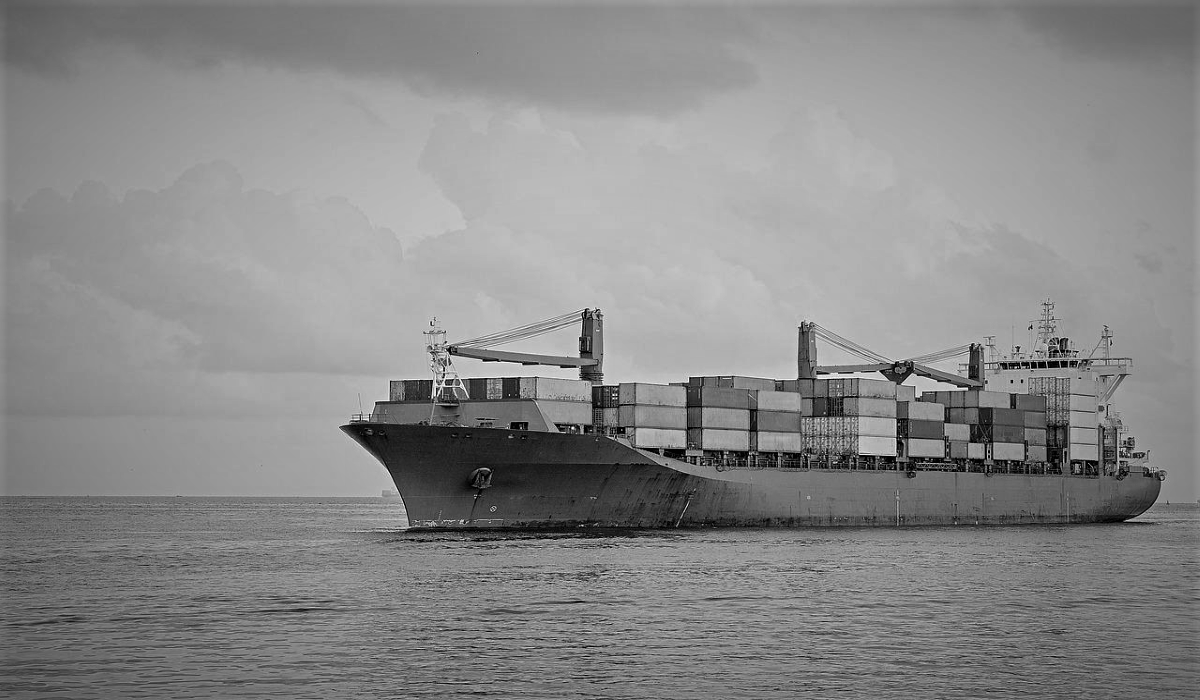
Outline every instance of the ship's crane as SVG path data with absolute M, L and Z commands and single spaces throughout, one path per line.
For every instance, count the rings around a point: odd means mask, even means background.
M 599 384 L 603 382 L 603 317 L 600 309 L 585 309 L 576 311 L 504 331 L 445 345 L 445 352 L 449 355 L 477 359 L 487 362 L 507 362 L 525 365 L 541 365 L 580 369 L 580 378 Z M 490 348 L 542 335 L 581 322 L 581 333 L 579 339 L 579 357 L 555 356 L 494 350 Z
M 824 328 L 813 322 L 804 321 L 799 328 L 798 357 L 798 377 L 802 379 L 813 379 L 819 374 L 860 373 L 879 372 L 898 385 L 913 374 L 962 387 L 976 389 L 983 388 L 983 345 L 973 343 L 901 360 L 892 360 Z M 818 338 L 861 358 L 868 360 L 868 364 L 817 366 L 816 342 Z M 969 353 L 968 376 L 964 377 L 930 367 L 926 363 L 947 359 Z

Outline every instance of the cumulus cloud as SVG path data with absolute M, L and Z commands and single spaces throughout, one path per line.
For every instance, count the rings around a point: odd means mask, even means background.
M 614 6 L 475 6 L 453 5 L 333 6 L 184 4 L 178 5 L 102 6 L 55 2 L 10 5 L 6 26 L 6 60 L 32 70 L 62 74 L 72 71 L 80 52 L 106 45 L 129 46 L 145 54 L 199 67 L 244 60 L 294 70 L 331 70 L 349 76 L 398 79 L 421 91 L 486 96 L 505 103 L 528 103 L 606 112 L 664 114 L 697 107 L 707 93 L 745 88 L 757 81 L 753 67 L 738 55 L 735 47 L 754 38 L 750 25 L 735 13 L 716 8 L 689 8 Z
M 1097 283 L 1114 272 L 1085 267 L 1071 249 L 1038 242 L 1001 223 L 974 222 L 937 184 L 915 181 L 835 110 L 819 107 L 796 114 L 777 134 L 763 137 L 769 157 L 757 168 L 733 168 L 721 153 L 698 144 L 639 141 L 624 134 L 580 139 L 567 120 L 548 125 L 534 112 L 503 113 L 482 126 L 451 114 L 437 121 L 421 158 L 421 167 L 464 214 L 464 227 L 425 239 L 402 252 L 394 237 L 346 201 L 245 189 L 235 168 L 223 162 L 192 168 L 165 190 L 116 196 L 97 183 L 84 184 L 69 198 L 47 191 L 8 209 L 8 396 L 11 409 L 52 412 L 88 405 L 91 412 L 148 410 L 187 396 L 198 412 L 269 411 L 270 405 L 328 401 L 340 375 L 427 376 L 419 332 L 429 317 L 439 315 L 454 340 L 481 335 L 583 307 L 601 307 L 607 315 L 606 371 L 610 380 L 674 381 L 698 373 L 737 373 L 784 377 L 794 373 L 795 325 L 811 319 L 894 358 L 924 353 L 993 335 L 1006 348 L 1008 330 L 1025 328 L 1041 299 L 1052 295 L 1076 321 L 1070 332 L 1084 343 L 1103 324 L 1141 330 L 1124 345 L 1150 368 L 1177 368 L 1192 346 L 1165 329 L 1161 303 Z M 475 365 L 463 360 L 464 375 L 570 374 L 560 370 Z M 518 349 L 573 354 L 574 334 L 564 331 Z M 1146 289 L 1168 289 L 1183 273 L 1177 256 L 1164 256 L 1162 279 L 1136 281 Z M 1128 280 L 1142 269 L 1133 263 L 1120 273 Z

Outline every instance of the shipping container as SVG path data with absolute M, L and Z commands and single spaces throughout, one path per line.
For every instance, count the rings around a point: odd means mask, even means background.
M 1023 461 L 1025 458 L 1025 446 L 1023 442 L 994 442 L 989 445 L 991 449 L 991 457 L 995 460 L 1012 460 Z
M 976 442 L 968 443 L 968 458 L 974 460 L 982 460 L 986 458 L 986 444 Z
M 683 430 L 687 428 L 688 409 L 683 407 L 639 404 L 633 405 L 624 404 L 618 408 L 618 425 L 626 427 L 646 427 Z
M 971 425 L 971 442 L 989 442 L 1024 443 L 1024 426 L 995 425 Z
M 1011 408 L 1025 411 L 1044 412 L 1046 409 L 1046 397 L 1032 394 L 1012 394 Z
M 846 397 L 871 398 L 882 398 L 895 400 L 897 393 L 896 384 L 888 380 L 880 380 L 857 378 L 842 379 L 842 396 Z
M 897 403 L 897 417 L 916 420 L 935 421 L 945 421 L 945 409 L 942 404 L 934 402 L 913 402 L 906 401 Z
M 487 384 L 488 380 L 485 378 L 472 378 L 464 381 L 469 397 L 473 400 L 487 400 Z
M 944 423 L 939 421 L 910 420 L 906 422 L 906 432 L 904 436 L 919 439 L 935 439 L 940 440 L 945 436 Z
M 797 412 L 769 411 L 760 410 L 752 414 L 754 423 L 752 429 L 762 432 L 799 432 L 801 415 Z
M 404 380 L 404 393 L 406 402 L 430 402 L 432 398 L 433 380 Z
M 800 394 L 795 392 L 775 391 L 759 391 L 751 398 L 756 398 L 758 411 L 785 411 L 799 414 L 802 410 L 802 398 Z
M 901 384 L 896 386 L 896 397 L 897 401 L 910 402 L 916 402 L 916 387 L 911 385 L 905 385 Z
M 897 456 L 897 442 L 895 437 L 865 435 L 859 434 L 850 436 L 843 451 L 848 454 L 855 454 L 863 456 Z
M 846 417 L 843 425 L 846 432 L 853 435 L 876 436 L 890 437 L 894 440 L 897 436 L 896 425 L 896 418 L 870 417 L 862 417 Z
M 948 442 L 948 456 L 952 459 L 968 459 L 969 446 L 971 443 L 964 441 L 953 440 Z
M 979 408 L 949 408 L 946 412 L 946 423 L 953 423 L 977 425 L 980 423 Z
M 1035 428 L 1025 428 L 1025 442 L 1029 445 L 1047 446 L 1047 434 L 1044 428 L 1039 429 Z
M 944 423 L 943 428 L 945 436 L 950 440 L 966 442 L 970 441 L 970 425 L 961 423 Z
M 389 384 L 389 401 L 399 402 L 404 400 L 404 390 L 405 382 L 402 380 L 392 380 Z
M 636 404 L 681 407 L 688 406 L 687 397 L 688 389 L 684 387 L 666 385 L 642 383 L 620 383 L 619 388 L 619 405 L 631 405 Z
M 816 399 L 809 397 L 802 396 L 801 401 L 801 410 L 800 412 L 802 416 L 816 416 L 814 402 L 815 404 Z
M 688 448 L 695 449 L 725 451 L 739 451 L 744 452 L 749 450 L 749 430 L 734 430 L 707 428 L 689 428 L 686 432 Z
M 1083 427 L 1073 425 L 1069 427 L 1069 442 L 1073 444 L 1083 444 L 1098 445 L 1098 435 L 1097 428 L 1093 427 Z
M 982 407 L 978 409 L 979 420 L 980 424 L 989 425 L 995 425 L 1024 426 L 1024 417 L 1023 412 L 1017 409 Z
M 940 439 L 907 438 L 906 443 L 907 455 L 911 458 L 944 458 L 946 448 L 944 441 Z
M 897 407 L 896 400 L 888 398 L 853 397 L 849 396 L 843 399 L 843 414 L 849 416 L 863 416 L 889 418 L 895 418 Z
M 793 380 L 781 380 L 777 389 L 781 391 L 798 393 L 803 397 L 807 397 L 812 398 L 815 394 L 815 379 L 797 379 Z
M 758 452 L 777 452 L 798 453 L 803 451 L 803 441 L 800 432 L 777 432 L 761 430 L 755 433 Z
M 593 403 L 594 407 L 607 409 L 610 408 L 615 408 L 620 405 L 620 389 L 618 385 L 605 385 L 601 386 L 594 386 L 592 390 L 593 394 Z
M 1044 428 L 1047 424 L 1047 417 L 1045 411 L 1041 412 L 1025 412 L 1024 417 L 1024 425 L 1028 428 Z
M 507 399 L 516 399 L 520 398 L 520 378 L 502 378 L 502 386 L 503 394 L 502 398 Z
M 710 376 L 690 377 L 688 383 L 689 387 L 707 386 L 725 388 L 739 388 L 744 389 L 774 391 L 776 387 L 776 380 L 772 379 L 729 375 L 722 375 L 718 376 Z
M 1100 418 L 1096 412 L 1072 411 L 1068 415 L 1068 424 L 1073 426 L 1088 427 L 1097 427 Z
M 686 387 L 686 406 L 691 407 L 695 406 L 718 407 L 744 409 L 750 409 L 750 391 L 742 388 L 730 388 L 703 386 L 701 387 Z
M 974 390 L 966 392 L 959 392 L 967 394 L 963 399 L 965 407 L 976 408 L 1000 408 L 1008 410 L 1011 402 L 1010 394 L 1000 392 L 979 390 Z
M 1034 462 L 1047 462 L 1047 447 L 1044 445 L 1031 445 L 1033 444 L 1027 446 L 1027 460 Z
M 600 409 L 599 408 L 603 422 L 602 425 L 615 427 L 620 426 L 620 416 L 618 407 L 606 408 L 608 407 Z
M 829 415 L 829 399 L 826 397 L 817 397 L 811 400 L 813 401 L 812 415 L 817 416 L 824 417 Z
M 485 398 L 488 400 L 498 400 L 504 398 L 503 387 L 503 378 L 489 378 L 484 381 L 486 381 L 486 393 Z
M 708 406 L 699 406 L 686 408 L 686 427 L 691 428 L 710 428 L 748 431 L 750 427 L 750 410 L 744 408 L 740 409 Z
M 1099 450 L 1098 445 L 1094 444 L 1089 445 L 1077 444 L 1072 444 L 1069 449 L 1069 458 L 1073 461 L 1078 460 L 1099 461 Z
M 687 430 L 641 427 L 625 429 L 625 436 L 633 447 L 644 449 L 687 449 Z
M 592 402 L 592 382 L 585 380 L 539 377 L 525 377 L 519 379 L 519 398 L 544 400 Z

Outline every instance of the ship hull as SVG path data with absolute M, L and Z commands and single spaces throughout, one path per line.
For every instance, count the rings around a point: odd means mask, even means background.
M 832 469 L 720 469 L 666 458 L 603 436 L 421 425 L 352 423 L 341 428 L 381 461 L 389 472 L 403 500 L 412 528 L 508 529 L 718 527 L 904 526 L 968 524 L 989 525 L 1118 522 L 1140 515 L 1156 501 L 1161 487 L 1158 478 L 1132 474 L 1124 478 L 1059 475 L 992 474 L 956 471 L 887 471 Z

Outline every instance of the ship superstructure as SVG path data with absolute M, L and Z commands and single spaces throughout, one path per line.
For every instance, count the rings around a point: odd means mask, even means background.
M 608 527 L 882 525 L 1120 521 L 1140 514 L 1156 500 L 1163 473 L 1132 457 L 1133 442 L 1110 403 L 1117 388 L 1132 369 L 1131 359 L 1110 357 L 1111 335 L 1106 328 L 1098 348 L 1085 357 L 1058 332 L 1052 302 L 1046 301 L 1032 350 L 984 359 L 984 345 L 971 343 L 915 358 L 890 360 L 808 321 L 799 326 L 796 378 L 783 380 L 738 376 L 694 376 L 673 384 L 603 384 L 602 313 L 589 309 L 452 345 L 435 321 L 426 333 L 434 379 L 392 381 L 389 398 L 342 428 L 384 463 L 403 498 L 412 525 L 420 527 Z M 579 380 L 542 377 L 459 379 L 451 357 L 580 368 Z M 579 358 L 498 351 L 492 347 L 580 323 Z M 854 351 L 868 364 L 825 366 L 817 364 L 817 339 Z M 918 392 L 904 381 L 913 374 L 953 385 L 955 390 Z M 959 374 L 933 369 L 927 363 L 966 354 L 971 358 Z M 885 379 L 833 376 L 878 371 Z

